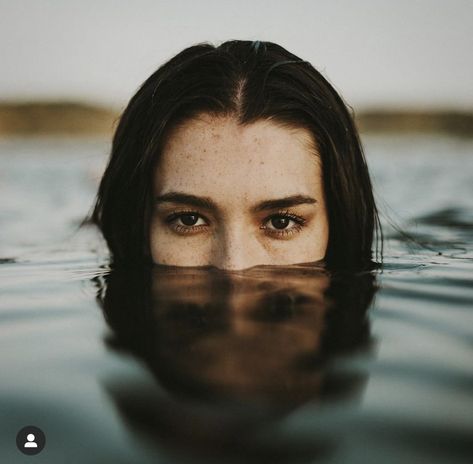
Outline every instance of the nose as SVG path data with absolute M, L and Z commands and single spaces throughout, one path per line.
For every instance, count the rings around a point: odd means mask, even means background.
M 248 232 L 241 226 L 236 225 L 227 229 L 217 236 L 211 259 L 211 265 L 223 270 L 244 270 L 259 264 L 263 264 L 263 258 L 257 246 L 252 238 L 248 236 Z

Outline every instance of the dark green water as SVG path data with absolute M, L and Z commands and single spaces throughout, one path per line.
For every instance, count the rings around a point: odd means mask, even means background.
M 384 267 L 375 273 L 360 275 L 332 275 L 311 266 L 265 267 L 237 273 L 163 268 L 108 271 L 106 249 L 93 229 L 76 229 L 92 202 L 107 146 L 101 141 L 53 140 L 3 141 L 0 148 L 0 463 L 181 463 L 192 462 L 239 463 L 470 463 L 473 449 L 473 141 L 419 135 L 415 137 L 370 137 L 364 141 L 381 209 L 425 246 L 418 246 L 386 226 L 387 239 Z M 41 454 L 26 457 L 16 449 L 16 433 L 27 424 L 43 429 L 47 443 Z

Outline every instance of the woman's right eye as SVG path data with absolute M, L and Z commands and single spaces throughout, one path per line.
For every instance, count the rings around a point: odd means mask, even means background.
M 182 212 L 178 213 L 174 213 L 167 218 L 167 221 L 173 229 L 180 233 L 186 233 L 193 232 L 202 228 L 208 225 L 205 221 L 203 217 L 199 214 L 195 212 Z

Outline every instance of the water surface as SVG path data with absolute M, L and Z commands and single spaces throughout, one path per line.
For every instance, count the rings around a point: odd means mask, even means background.
M 107 141 L 66 139 L 12 140 L 0 142 L 0 446 L 2 462 L 75 463 L 291 462 L 370 463 L 471 463 L 473 426 L 473 144 L 472 140 L 427 136 L 373 136 L 364 140 L 387 236 L 383 270 L 359 275 L 333 275 L 311 266 L 266 267 L 240 273 L 162 268 L 109 271 L 104 243 L 92 228 L 78 228 L 92 201 L 108 149 Z M 44 452 L 34 457 L 20 455 L 15 442 L 16 433 L 25 425 L 37 425 L 47 434 Z M 386 215 L 408 232 L 408 236 L 389 226 Z

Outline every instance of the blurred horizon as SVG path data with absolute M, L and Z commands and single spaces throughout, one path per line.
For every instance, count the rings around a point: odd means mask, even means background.
M 336 2 L 300 0 L 287 1 L 242 0 L 238 2 L 219 2 L 215 0 L 190 1 L 140 0 L 129 2 L 106 0 L 86 0 L 76 3 L 53 0 L 19 0 L 14 3 L 0 0 L 0 39 L 3 46 L 3 64 L 0 76 L 0 103 L 7 104 L 33 102 L 75 102 L 118 110 L 123 107 L 145 79 L 167 60 L 187 46 L 203 42 L 218 44 L 229 39 L 262 40 L 276 42 L 302 58 L 308 60 L 335 86 L 347 103 L 357 110 L 473 111 L 473 64 L 470 56 L 473 43 L 473 2 L 460 0 L 449 1 L 427 0 L 393 2 L 370 0 L 359 2 L 341 0 Z
M 90 104 L 77 101 L 45 101 L 0 102 L 0 139 L 14 137 L 57 136 L 103 136 L 110 137 L 114 131 L 123 110 L 104 105 Z M 397 109 L 384 107 L 360 110 L 351 109 L 357 126 L 361 133 L 436 133 L 469 138 L 473 137 L 473 111 L 452 109 L 434 110 Z

